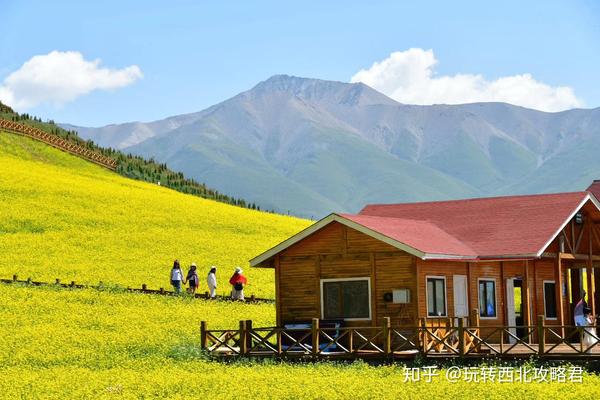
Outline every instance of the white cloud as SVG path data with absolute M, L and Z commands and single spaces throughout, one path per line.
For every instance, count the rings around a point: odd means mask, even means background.
M 90 61 L 85 60 L 81 53 L 73 51 L 62 52 L 58 51 L 53 51 L 45 55 L 36 55 L 26 62 L 17 70 L 8 75 L 0 86 L 0 100 L 17 109 L 26 109 L 42 104 L 50 104 L 59 105 L 72 101 L 81 96 L 96 90 L 111 90 L 129 85 L 144 76 L 138 66 L 134 65 L 119 69 L 108 69 L 100 66 L 101 60 L 97 59 Z
M 553 87 L 534 79 L 531 74 L 525 74 L 502 77 L 490 81 L 478 74 L 459 74 L 451 76 L 436 76 L 433 69 L 438 62 L 432 50 L 426 50 L 418 48 L 412 48 L 405 51 L 391 53 L 389 57 L 379 62 L 375 62 L 370 68 L 361 70 L 351 78 L 351 82 L 362 82 L 402 103 L 427 105 L 432 104 L 457 104 L 477 102 L 504 102 L 545 111 L 558 111 L 583 106 L 583 101 L 576 96 L 572 88 L 564 86 Z

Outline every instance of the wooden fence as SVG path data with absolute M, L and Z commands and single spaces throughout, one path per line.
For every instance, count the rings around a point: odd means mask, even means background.
M 117 162 L 113 159 L 105 156 L 89 149 L 37 128 L 4 119 L 0 119 L 0 129 L 32 138 L 50 145 L 61 150 L 65 151 L 95 163 L 111 170 L 115 170 L 117 166 Z
M 420 356 L 434 358 L 528 358 L 532 356 L 557 359 L 600 358 L 600 337 L 588 327 L 544 325 L 544 316 L 539 316 L 537 324 L 530 326 L 470 326 L 464 323 L 470 320 L 459 318 L 455 324 L 432 324 L 420 322 L 418 326 L 392 327 L 389 318 L 384 318 L 384 325 L 375 327 L 321 327 L 318 319 L 313 319 L 311 325 L 300 327 L 274 327 L 254 328 L 251 320 L 239 321 L 239 329 L 224 329 L 210 330 L 206 321 L 200 323 L 200 347 L 214 357 L 253 357 L 351 359 L 355 358 L 410 359 Z M 514 333 L 517 329 L 522 333 L 518 336 Z
M 12 279 L 0 279 L 0 283 L 10 284 L 17 283 L 25 284 L 35 286 L 50 286 L 75 289 L 106 289 L 106 286 L 101 283 L 96 285 L 77 284 L 74 280 L 66 283 L 57 278 L 54 283 L 35 281 L 30 278 L 23 280 L 19 280 L 17 275 L 13 275 Z M 135 292 L 148 294 L 169 296 L 184 295 L 190 296 L 192 295 L 184 292 L 178 294 L 173 291 L 166 290 L 162 287 L 158 289 L 149 289 L 147 284 L 142 284 L 140 288 L 135 288 L 129 287 L 123 288 L 124 291 L 131 292 Z M 255 295 L 250 295 L 243 300 L 248 303 L 274 303 L 274 299 L 268 299 L 256 297 Z M 195 293 L 193 298 L 202 299 L 211 299 L 208 292 L 202 293 Z M 223 300 L 231 300 L 230 296 L 222 295 L 217 295 L 212 299 Z

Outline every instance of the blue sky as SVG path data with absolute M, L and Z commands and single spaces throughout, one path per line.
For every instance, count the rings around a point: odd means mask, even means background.
M 22 105 L 18 109 L 60 121 L 92 126 L 136 120 L 149 121 L 181 113 L 198 111 L 247 89 L 274 74 L 286 74 L 349 82 L 359 71 L 365 70 L 358 78 L 401 101 L 423 103 L 469 101 L 499 94 L 496 98 L 511 100 L 515 85 L 525 91 L 540 89 L 539 102 L 523 99 L 523 105 L 552 110 L 582 106 L 587 108 L 600 106 L 600 4 L 589 1 L 502 2 L 492 6 L 481 2 L 392 2 L 304 2 L 290 3 L 261 1 L 251 2 L 152 2 L 148 1 L 54 2 L 0 0 L 0 92 Z M 63 86 L 77 83 L 77 79 L 63 79 L 54 93 L 35 93 L 38 83 L 30 81 L 32 68 L 7 79 L 35 56 L 46 55 L 52 52 L 80 52 L 85 61 L 100 59 L 99 67 L 117 70 L 136 65 L 139 70 L 127 70 L 119 83 L 86 83 L 82 90 Z M 466 82 L 453 78 L 445 96 L 424 93 L 437 92 L 443 81 L 402 82 L 390 77 L 396 71 L 407 72 L 416 61 L 432 64 L 433 56 L 438 63 L 429 69 L 437 77 L 470 74 Z M 387 60 L 393 52 L 399 52 L 396 58 L 385 64 L 386 71 L 369 70 L 374 63 Z M 497 78 L 521 76 L 520 80 L 509 80 L 511 87 L 498 90 Z M 453 93 L 470 84 L 476 93 Z M 411 57 L 404 53 L 410 48 L 423 49 Z M 58 92 L 69 93 L 73 89 L 72 96 L 52 97 Z M 70 78 L 71 70 L 58 73 Z M 100 79 L 97 74 L 85 79 Z M 556 89 L 567 86 L 570 92 Z

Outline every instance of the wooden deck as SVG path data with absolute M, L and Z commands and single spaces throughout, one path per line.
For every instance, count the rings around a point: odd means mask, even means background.
M 416 357 L 435 358 L 503 358 L 512 359 L 536 357 L 547 359 L 600 359 L 600 338 L 590 329 L 596 327 L 544 326 L 541 318 L 535 326 L 465 326 L 461 319 L 456 326 L 431 326 L 423 325 L 411 327 L 391 328 L 388 320 L 380 327 L 320 327 L 317 319 L 309 327 L 293 328 L 272 327 L 254 328 L 251 321 L 240 321 L 239 329 L 227 330 L 209 330 L 206 321 L 201 321 L 201 347 L 212 356 L 219 357 L 297 358 L 314 359 L 412 359 Z M 519 338 L 515 333 L 517 328 L 521 333 Z

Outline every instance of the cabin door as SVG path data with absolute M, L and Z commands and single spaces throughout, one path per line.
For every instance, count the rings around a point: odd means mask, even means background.
M 454 275 L 453 278 L 454 307 L 455 317 L 464 317 L 468 316 L 468 312 L 467 275 Z
M 508 335 L 508 341 L 512 344 L 516 342 L 514 336 L 520 338 L 524 336 L 523 328 L 517 328 L 523 324 L 522 284 L 522 280 L 517 278 L 508 278 L 506 281 L 506 305 L 507 321 L 509 328 L 510 335 Z

